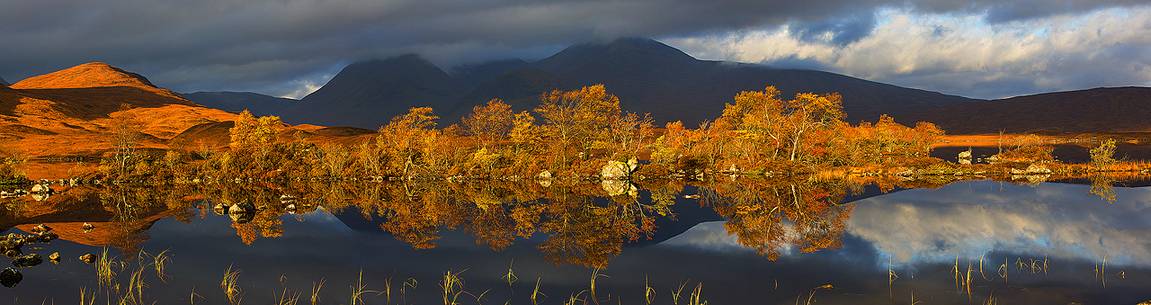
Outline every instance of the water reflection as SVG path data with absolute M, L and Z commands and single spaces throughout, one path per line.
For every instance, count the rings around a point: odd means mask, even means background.
M 601 185 L 541 185 L 537 183 L 392 183 L 263 185 L 246 183 L 164 189 L 107 186 L 67 188 L 44 201 L 9 201 L 0 220 L 9 231 L 29 231 L 34 224 L 49 223 L 64 240 L 43 247 L 64 254 L 64 264 L 24 269 L 27 280 L 14 290 L 25 297 L 53 295 L 50 285 L 81 286 L 90 269 L 73 258 L 109 245 L 122 257 L 133 257 L 137 251 L 171 249 L 176 259 L 174 289 L 156 287 L 158 295 L 188 294 L 187 287 L 213 285 L 226 265 L 235 264 L 262 279 L 248 285 L 269 286 L 279 274 L 314 282 L 320 278 L 348 280 L 361 268 L 370 273 L 422 277 L 429 282 L 442 271 L 467 269 L 478 278 L 468 285 L 500 287 L 500 276 L 513 263 L 524 278 L 545 278 L 544 287 L 577 291 L 587 282 L 587 268 L 607 268 L 618 289 L 630 294 L 645 275 L 660 274 L 663 292 L 688 278 L 717 286 L 709 300 L 736 305 L 755 298 L 789 303 L 812 288 L 830 282 L 837 287 L 821 303 L 854 293 L 876 301 L 889 299 L 888 271 L 896 273 L 903 301 L 911 289 L 921 297 L 954 295 L 952 269 L 963 269 L 982 258 L 986 260 L 974 298 L 986 298 L 992 289 L 1002 299 L 1047 292 L 1047 301 L 1099 300 L 1135 300 L 1149 283 L 1145 270 L 1151 269 L 1151 243 L 1142 239 L 1150 230 L 1148 188 L 1112 188 L 1118 199 L 1113 205 L 1091 193 L 1094 186 L 1050 183 L 1023 185 L 986 181 L 942 185 L 907 181 L 769 181 L 742 179 L 692 185 L 673 182 L 646 183 L 612 197 Z M 1056 267 L 1039 274 L 1020 268 L 1016 262 L 1046 258 Z M 1111 288 L 1103 288 L 1090 272 L 1106 257 Z M 1000 264 L 1010 267 L 1011 285 L 997 275 Z M 1002 288 L 1045 282 L 1024 293 Z M 747 299 L 749 293 L 767 288 L 775 292 Z M 1031 300 L 1011 303 L 1040 304 Z M 86 233 L 84 223 L 94 226 Z

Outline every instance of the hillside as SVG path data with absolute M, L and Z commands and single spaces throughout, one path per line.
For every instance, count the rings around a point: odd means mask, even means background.
M 205 92 L 183 93 L 179 95 L 198 104 L 208 107 L 233 112 L 240 112 L 246 109 L 257 116 L 275 115 L 291 107 L 295 106 L 298 101 L 293 99 L 276 97 L 256 93 L 244 92 L 232 92 L 223 91 L 219 92 Z
M 183 98 L 169 90 L 157 87 L 142 76 L 103 63 L 93 62 L 43 75 L 31 77 L 13 84 L 10 88 L 0 88 L 0 130 L 4 131 L 0 136 L 6 145 L 29 157 L 80 155 L 98 155 L 111 148 L 112 125 L 120 122 L 133 125 L 138 132 L 142 148 L 166 148 L 165 140 L 179 134 L 189 127 L 208 122 L 231 120 L 235 115 L 220 110 L 203 107 Z
M 845 107 L 851 121 L 874 120 L 885 112 L 900 117 L 905 114 L 923 112 L 943 105 L 973 101 L 967 98 L 873 82 L 837 74 L 810 70 L 778 69 L 757 65 L 698 60 L 674 48 L 650 39 L 625 38 L 606 43 L 594 43 L 575 45 L 540 61 L 528 62 L 514 60 L 485 63 L 454 68 L 450 74 L 417 56 L 408 55 L 382 60 L 357 63 L 348 66 L 318 91 L 304 98 L 298 106 L 280 113 L 288 122 L 351 126 L 374 129 L 413 106 L 431 106 L 448 122 L 454 122 L 476 105 L 493 98 L 503 98 L 519 110 L 534 108 L 539 94 L 552 89 L 570 89 L 601 83 L 622 99 L 624 108 L 632 112 L 651 113 L 658 122 L 681 120 L 691 126 L 718 116 L 724 104 L 741 90 L 762 90 L 766 84 L 776 85 L 788 95 L 798 92 L 841 92 L 845 98 Z
M 916 114 L 912 118 L 935 122 L 950 133 L 961 134 L 990 134 L 1002 131 L 1008 133 L 1046 133 L 1050 134 L 1104 132 L 1151 132 L 1151 87 L 1115 87 L 1039 94 L 945 106 L 936 111 Z

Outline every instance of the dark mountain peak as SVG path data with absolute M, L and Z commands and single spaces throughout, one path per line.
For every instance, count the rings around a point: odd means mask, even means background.
M 364 97 L 368 97 L 373 93 L 391 92 L 413 90 L 439 90 L 453 85 L 452 77 L 435 65 L 419 56 L 412 54 L 408 54 L 389 58 L 357 62 L 346 67 L 342 70 L 331 80 L 321 88 L 303 99 L 305 101 L 341 96 L 342 97 L 350 93 Z
M 646 38 L 620 38 L 606 42 L 592 42 L 575 45 L 567 48 L 556 54 L 541 61 L 545 66 L 562 66 L 592 63 L 622 64 L 626 63 L 635 64 L 679 65 L 699 62 L 695 58 L 675 48 L 658 41 Z
M 521 59 L 504 59 L 485 62 L 461 65 L 452 68 L 451 74 L 466 86 L 474 88 L 483 82 L 500 77 L 505 74 L 529 65 L 529 63 Z
M 407 54 L 384 59 L 376 59 L 352 63 L 343 69 L 337 76 L 342 75 L 371 76 L 376 76 L 393 75 L 406 73 L 446 74 L 441 69 L 425 59 L 415 54 Z
M 430 62 L 416 55 L 403 55 L 386 59 L 357 62 L 346 67 L 320 89 L 303 98 L 299 106 L 288 109 L 283 112 L 284 118 L 290 122 L 297 123 L 305 122 L 323 125 L 350 126 L 369 128 L 376 128 L 394 116 L 406 113 L 410 107 L 430 106 L 440 111 L 454 107 L 454 96 L 460 94 L 459 82 L 451 76 Z

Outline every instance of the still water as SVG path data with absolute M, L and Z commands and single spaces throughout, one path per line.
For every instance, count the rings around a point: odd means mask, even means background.
M 13 288 L 0 288 L 0 304 L 76 304 L 82 291 L 98 293 L 102 304 L 107 294 L 118 295 L 115 284 L 99 284 L 94 266 L 76 259 L 84 253 L 100 254 L 104 250 L 125 263 L 113 266 L 122 292 L 136 267 L 163 250 L 169 258 L 161 279 L 152 268 L 145 271 L 142 299 L 150 304 L 228 304 L 220 283 L 227 269 L 239 270 L 237 300 L 245 304 L 273 304 L 285 296 L 300 295 L 298 304 L 310 304 L 313 289 L 323 282 L 318 294 L 320 304 L 444 304 L 444 273 L 458 273 L 462 285 L 449 285 L 458 304 L 563 304 L 573 299 L 580 304 L 691 304 L 693 294 L 709 304 L 1014 304 L 1135 304 L 1151 297 L 1151 187 L 1115 187 L 1115 202 L 1103 200 L 1087 185 L 1067 183 L 1018 184 L 978 180 L 922 189 L 796 185 L 646 186 L 609 197 L 600 191 L 584 193 L 543 188 L 534 194 L 521 188 L 445 191 L 432 194 L 409 187 L 347 191 L 329 186 L 310 189 L 263 187 L 198 195 L 199 191 L 65 189 L 44 201 L 12 200 L 1 218 L 6 232 L 27 233 L 35 224 L 48 223 L 61 238 L 50 243 L 25 246 L 24 253 L 61 253 L 61 261 L 20 269 L 24 279 Z M 215 210 L 241 202 L 255 202 L 261 212 L 244 215 L 218 215 Z M 358 301 L 351 297 L 358 286 L 366 291 Z M 92 223 L 95 229 L 82 230 L 83 223 Z

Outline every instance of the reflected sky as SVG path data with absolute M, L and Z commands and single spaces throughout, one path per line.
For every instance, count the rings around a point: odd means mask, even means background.
M 957 258 L 975 258 L 992 253 L 1007 253 L 1035 257 L 1082 261 L 1101 261 L 1105 256 L 1110 264 L 1143 267 L 1151 267 L 1151 224 L 1151 188 L 1117 188 L 1119 201 L 1110 204 L 1089 193 L 1089 186 L 1069 184 L 1046 183 L 1039 186 L 984 181 L 951 184 L 938 189 L 913 189 L 869 198 L 853 202 L 855 209 L 848 223 L 847 234 L 873 245 L 880 255 L 877 265 L 886 265 L 888 260 L 899 265 L 952 262 Z M 684 233 L 662 244 L 666 246 L 682 246 L 719 251 L 750 251 L 738 243 L 735 237 L 727 233 L 721 221 L 701 223 Z

